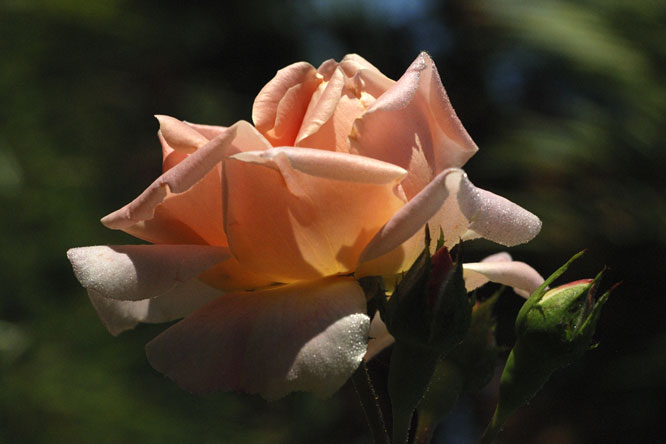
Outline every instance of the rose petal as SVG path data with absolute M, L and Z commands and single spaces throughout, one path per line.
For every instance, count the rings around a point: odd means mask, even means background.
M 360 56 L 356 54 L 348 54 L 343 59 L 339 65 L 347 76 L 354 79 L 353 83 L 357 84 L 361 89 L 375 98 L 377 98 L 397 82 L 387 77 L 383 74 L 376 67 Z
M 328 59 L 321 64 L 317 69 L 317 73 L 321 76 L 324 82 L 328 82 L 337 69 L 338 65 L 337 61 L 333 59 Z
M 192 127 L 209 140 L 211 140 L 217 137 L 225 131 L 228 127 L 214 125 L 200 124 L 184 121 L 188 125 Z
M 205 145 L 193 155 L 189 156 L 175 167 L 171 169 L 158 178 L 153 184 L 131 203 L 103 218 L 101 222 L 109 228 L 118 229 L 126 228 L 138 222 L 152 218 L 155 207 L 164 201 L 168 192 L 177 193 L 183 193 L 193 186 L 215 167 L 222 159 L 228 155 L 232 141 L 236 134 L 236 127 L 231 127 L 223 134 Z
M 164 115 L 155 115 L 160 124 L 160 132 L 169 146 L 177 151 L 189 154 L 195 151 L 200 147 L 207 143 L 208 139 L 191 126 L 186 123 L 172 117 Z
M 276 282 L 269 277 L 260 274 L 239 263 L 237 259 L 233 257 L 216 265 L 199 275 L 200 280 L 213 287 L 226 291 L 252 290 L 268 286 Z
M 247 153 L 227 159 L 224 163 L 225 227 L 231 250 L 241 264 L 278 282 L 288 282 L 350 272 L 354 269 L 361 250 L 377 231 L 404 203 L 393 191 L 404 172 L 394 166 L 357 156 L 315 150 L 282 148 L 261 153 Z
M 541 221 L 533 214 L 505 198 L 488 191 L 476 187 L 468 180 L 467 175 L 463 173 L 456 198 L 461 212 L 468 223 L 468 230 L 464 235 L 463 239 L 484 238 L 505 246 L 513 246 L 530 241 L 538 234 L 541 228 Z
M 541 222 L 536 216 L 504 198 L 474 186 L 461 169 L 448 169 L 441 173 L 417 195 L 393 216 L 365 248 L 361 255 L 360 262 L 366 262 L 378 258 L 403 244 L 413 250 L 424 247 L 410 238 L 419 234 L 426 222 L 435 237 L 442 229 L 446 246 L 450 248 L 457 243 L 465 235 L 479 236 L 506 246 L 510 246 L 526 242 L 534 238 L 541 228 Z M 409 255 L 416 254 L 412 250 Z
M 188 157 L 187 153 L 181 151 L 177 151 L 167 144 L 161 131 L 158 131 L 158 138 L 161 144 L 162 150 L 162 156 L 163 160 L 162 165 L 162 172 L 165 173 Z
M 178 151 L 169 145 L 163 135 L 163 131 L 158 131 L 158 137 L 162 145 L 163 161 L 163 173 L 167 171 L 189 156 L 187 153 L 182 151 Z M 209 125 L 196 124 L 183 121 L 184 124 L 195 130 L 208 141 L 217 137 L 227 129 L 226 127 Z
M 331 118 L 341 97 L 345 82 L 345 76 L 341 69 L 336 69 L 328 81 L 321 83 L 313 94 L 306 112 L 303 118 L 302 124 L 294 143 L 298 146 L 300 142 L 316 132 Z M 307 146 L 312 147 L 311 145 L 301 144 L 301 146 Z M 325 149 L 331 149 L 330 147 Z
M 275 77 L 264 86 L 255 99 L 252 112 L 252 118 L 256 127 L 274 146 L 281 145 L 293 145 L 312 95 L 321 81 L 317 76 L 317 71 L 313 66 L 305 62 L 299 62 L 288 66 L 278 71 Z
M 352 53 L 344 56 L 339 65 L 345 72 L 348 77 L 353 77 L 358 71 L 363 70 L 367 70 L 381 74 L 380 70 L 377 68 L 364 58 L 358 54 Z M 389 82 L 395 82 L 387 78 L 385 79 Z
M 168 189 L 163 201 L 157 203 L 154 207 L 152 217 L 138 222 L 122 229 L 127 233 L 138 238 L 152 243 L 171 244 L 205 244 L 223 246 L 227 244 L 223 228 L 222 214 L 221 165 L 217 165 L 197 183 L 184 193 L 171 193 Z
M 446 185 L 446 179 L 449 174 L 457 174 L 459 170 L 452 170 L 443 172 L 390 219 L 365 248 L 360 258 L 360 262 L 370 261 L 383 255 L 398 247 L 422 229 L 422 228 L 442 207 L 451 193 Z
M 477 263 L 471 263 L 463 264 L 463 272 L 467 291 L 472 291 L 490 281 L 513 287 L 514 291 L 523 297 L 527 297 L 541 285 L 544 281 L 543 277 L 535 270 L 530 266 L 523 262 L 515 261 L 495 261 L 484 261 Z
M 420 191 L 415 185 L 428 181 L 432 176 L 450 167 L 461 167 L 478 149 L 460 122 L 451 105 L 432 60 L 426 53 L 421 53 L 401 78 L 395 84 L 379 97 L 363 116 L 355 122 L 350 139 L 352 152 L 386 161 L 400 166 L 408 170 L 412 175 L 425 177 L 406 180 L 404 187 L 409 199 Z M 419 164 L 412 165 L 413 150 L 421 153 L 427 160 L 430 167 L 429 171 L 423 170 Z
M 334 72 L 329 81 L 321 84 L 313 95 L 308 109 L 304 117 L 303 124 L 296 138 L 295 145 L 305 147 L 316 148 L 324 150 L 335 150 L 341 152 L 349 152 L 348 139 L 354 120 L 360 116 L 365 110 L 365 104 L 360 98 L 362 92 L 350 90 L 350 79 L 345 76 L 342 70 L 338 68 Z
M 179 284 L 165 293 L 153 298 L 134 301 L 110 299 L 103 296 L 93 290 L 89 289 L 88 294 L 92 304 L 102 322 L 110 333 L 115 336 L 126 330 L 132 329 L 140 323 L 157 323 L 168 322 L 185 317 L 206 303 L 221 295 L 223 293 L 195 279 Z
M 404 169 L 388 163 L 360 156 L 314 149 L 285 147 L 281 147 L 260 151 L 255 151 L 240 153 L 229 157 L 231 158 L 268 167 L 279 171 L 280 167 L 275 161 L 284 155 L 288 160 L 291 167 L 303 173 L 314 176 L 336 180 L 383 185 L 393 183 L 402 179 L 407 173 Z
M 484 263 L 489 262 L 505 262 L 512 261 L 512 256 L 507 252 L 499 252 L 494 254 L 493 254 L 486 257 L 480 261 Z
M 121 245 L 119 246 L 95 246 L 70 249 L 67 253 L 76 277 L 85 288 L 107 298 L 133 301 L 155 297 L 165 293 L 182 283 L 190 280 L 216 264 L 230 258 L 230 254 L 227 248 L 196 245 Z
M 378 311 L 377 311 L 370 324 L 369 339 L 366 353 L 363 359 L 365 361 L 369 361 L 387 347 L 391 345 L 395 342 L 395 338 L 389 333 L 386 325 L 382 319 Z
M 218 163 L 228 155 L 247 150 L 265 149 L 271 145 L 247 122 L 240 121 L 181 161 L 162 175 L 131 203 L 103 218 L 102 223 L 111 229 L 121 229 L 141 239 L 156 243 L 196 243 L 226 246 L 226 237 L 223 230 L 222 211 L 221 172 Z
M 175 381 L 186 390 L 199 393 L 220 390 L 241 390 L 251 393 L 258 393 L 268 399 L 276 399 L 292 391 L 301 390 L 311 391 L 320 396 L 328 396 L 340 388 L 358 366 L 366 350 L 369 319 L 365 313 L 366 305 L 364 293 L 356 281 L 350 278 L 333 278 L 324 280 L 283 286 L 268 290 L 224 295 L 204 306 L 185 319 L 168 329 L 147 345 L 146 350 L 151 365 Z
M 318 72 L 325 80 L 313 95 L 294 145 L 329 150 L 336 150 L 340 152 L 349 152 L 349 144 L 348 137 L 351 132 L 354 121 L 362 115 L 375 100 L 380 95 L 395 82 L 384 76 L 372 65 L 357 55 L 347 55 L 339 65 L 332 59 L 325 62 L 318 68 Z
M 384 254 L 370 259 L 363 258 L 364 252 L 361 255 L 354 274 L 357 279 L 367 276 L 383 276 L 386 285 L 394 285 L 395 283 L 393 278 L 398 274 L 408 270 L 424 249 L 425 243 L 425 239 L 424 230 L 420 230 L 406 241 Z

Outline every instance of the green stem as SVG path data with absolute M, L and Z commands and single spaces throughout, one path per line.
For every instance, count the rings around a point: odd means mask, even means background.
M 418 444 L 427 444 L 431 442 L 434 431 L 438 423 L 444 419 L 454 407 L 457 402 L 459 397 L 463 390 L 464 382 L 463 374 L 458 366 L 451 361 L 445 359 L 438 362 L 428 390 L 419 406 L 419 412 L 415 443 Z
M 433 415 L 428 413 L 430 412 L 420 411 L 415 437 L 414 444 L 428 444 L 431 442 L 434 431 L 436 424 Z
M 374 389 L 364 361 L 362 361 L 360 365 L 353 374 L 351 379 L 356 390 L 374 439 L 374 444 L 391 444 L 389 436 L 384 420 L 378 397 Z
M 478 444 L 489 444 L 493 443 L 495 439 L 501 431 L 507 418 L 507 415 L 501 415 L 498 413 L 498 409 L 496 409 L 490 422 L 486 428 Z
M 424 396 L 434 372 L 439 356 L 439 352 L 416 347 L 396 341 L 393 348 L 391 359 L 391 364 L 388 377 L 388 390 L 391 401 L 393 426 L 393 444 L 403 444 L 408 441 L 412 420 L 413 413 Z

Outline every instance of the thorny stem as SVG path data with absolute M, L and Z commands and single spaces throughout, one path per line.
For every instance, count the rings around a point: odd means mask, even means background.
M 369 376 L 365 362 L 362 361 L 360 365 L 353 374 L 351 379 L 358 395 L 360 402 L 365 414 L 374 439 L 374 444 L 391 444 L 391 443 L 380 406 L 378 397 L 374 389 Z

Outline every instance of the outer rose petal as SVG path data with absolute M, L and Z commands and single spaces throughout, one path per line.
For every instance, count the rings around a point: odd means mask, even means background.
M 86 289 L 106 298 L 135 301 L 159 296 L 190 280 L 216 264 L 230 258 L 230 254 L 227 248 L 196 245 L 123 245 L 121 246 L 95 246 L 70 249 L 67 254 L 77 278 Z
M 178 285 L 165 293 L 153 298 L 134 301 L 111 299 L 102 296 L 93 290 L 88 290 L 90 300 L 102 322 L 111 334 L 117 335 L 126 330 L 134 328 L 138 323 L 157 323 L 168 322 L 185 317 L 206 303 L 222 294 L 219 290 L 214 289 L 196 279 L 194 279 Z
M 391 345 L 395 342 L 395 338 L 389 333 L 386 325 L 382 319 L 378 311 L 377 311 L 371 322 L 370 326 L 369 339 L 366 353 L 364 356 L 364 361 L 369 361 L 387 347 Z
M 460 122 L 451 105 L 432 59 L 425 53 L 421 53 L 398 82 L 380 96 L 362 117 L 356 121 L 350 139 L 352 152 L 386 161 L 407 169 L 410 173 L 404 184 L 406 195 L 410 198 L 420 191 L 419 184 L 427 183 L 433 174 L 437 174 L 446 168 L 462 166 L 478 149 Z M 415 156 L 425 156 L 429 165 L 429 169 L 423 169 L 421 163 L 412 163 Z
M 182 193 L 187 191 L 197 183 L 225 157 L 231 153 L 231 143 L 236 135 L 236 128 L 232 127 L 220 136 L 206 144 L 193 155 L 189 156 L 161 176 L 137 198 L 133 202 L 103 218 L 101 222 L 109 228 L 120 229 L 125 229 L 139 222 L 153 218 L 154 209 L 165 200 L 168 193 Z
M 508 254 L 500 257 L 499 254 L 489 257 L 478 263 L 471 263 L 463 264 L 463 271 L 467 291 L 471 291 L 481 286 L 490 281 L 513 287 L 514 291 L 523 297 L 527 297 L 541 285 L 544 281 L 543 277 L 535 270 L 524 262 L 512 261 Z
M 320 396 L 328 396 L 340 388 L 358 366 L 366 350 L 369 319 L 365 314 L 366 304 L 364 293 L 356 281 L 350 278 L 331 278 L 323 280 L 282 286 L 262 291 L 224 295 L 209 303 L 167 330 L 147 345 L 146 350 L 149 361 L 155 368 L 177 382 L 184 389 L 198 393 L 219 390 L 241 390 L 252 393 L 258 393 L 268 399 L 274 399 L 296 390 L 312 391 Z
M 540 230 L 542 224 L 536 216 L 504 198 L 474 186 L 463 171 L 458 169 L 448 169 L 441 173 L 416 196 L 397 212 L 375 236 L 362 253 L 360 259 L 361 263 L 375 260 L 399 247 L 405 251 L 405 256 L 414 256 L 423 249 L 423 243 L 418 240 L 424 225 L 428 222 L 431 233 L 439 233 L 440 229 L 444 232 L 445 245 L 450 248 L 464 237 L 482 237 L 509 247 L 532 240 Z
M 265 149 L 271 145 L 247 122 L 240 121 L 203 146 L 168 170 L 147 188 L 142 194 L 129 204 L 103 218 L 102 223 L 110 228 L 123 230 L 141 239 L 156 243 L 194 243 L 226 246 L 226 237 L 222 228 L 222 195 L 219 162 L 229 155 L 247 150 Z
M 266 276 L 256 273 L 239 263 L 237 259 L 232 257 L 232 258 L 218 264 L 199 275 L 199 279 L 211 286 L 223 290 L 228 291 L 251 290 L 265 287 L 276 282 L 274 280 Z
M 189 154 L 195 151 L 200 147 L 206 144 L 209 140 L 194 128 L 186 123 L 172 117 L 164 115 L 155 115 L 160 124 L 160 132 L 170 147 L 177 151 Z
M 225 131 L 227 127 L 215 125 L 199 124 L 194 123 L 190 122 L 184 122 L 189 125 L 195 129 L 201 134 L 208 139 L 211 140 L 217 137 Z
M 512 256 L 507 252 L 499 252 L 488 256 L 482 259 L 481 262 L 505 262 L 512 261 Z
M 274 146 L 281 145 L 293 145 L 312 95 L 321 81 L 315 68 L 306 62 L 297 62 L 278 71 L 275 77 L 264 86 L 257 96 L 253 105 L 252 118 L 256 127 Z
M 284 148 L 255 153 L 244 153 L 227 159 L 224 164 L 225 229 L 232 252 L 241 264 L 278 282 L 291 282 L 303 279 L 312 279 L 353 271 L 362 249 L 377 231 L 405 202 L 393 192 L 404 171 L 398 167 L 371 159 L 347 154 L 307 149 Z
M 162 172 L 165 173 L 169 170 L 188 157 L 187 153 L 181 151 L 177 151 L 170 146 L 169 145 L 164 138 L 162 131 L 158 131 L 158 137 L 160 141 L 162 148 L 162 155 L 163 159 L 162 166 Z
M 162 127 L 158 133 L 158 137 L 162 145 L 163 163 L 163 173 L 179 163 L 189 155 L 186 152 L 177 150 L 168 143 L 174 143 L 172 140 L 168 141 L 165 139 Z M 204 143 L 217 137 L 223 133 L 228 128 L 220 126 L 196 124 L 183 121 L 178 121 L 197 131 L 205 139 Z M 175 120 L 171 117 L 165 116 L 159 116 Z M 197 146 L 197 148 L 203 145 L 203 144 Z
M 203 178 L 184 193 L 175 193 L 167 192 L 163 201 L 154 206 L 152 217 L 122 229 L 127 233 L 138 238 L 152 243 L 167 244 L 204 244 L 224 246 L 228 243 L 222 227 L 222 214 L 221 169 L 220 165 L 216 165 Z M 169 156 L 169 160 L 174 160 L 175 153 Z M 105 224 L 107 219 L 102 219 Z

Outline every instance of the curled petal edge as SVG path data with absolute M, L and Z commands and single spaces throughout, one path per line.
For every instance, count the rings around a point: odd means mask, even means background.
M 126 229 L 142 221 L 152 219 L 156 207 L 162 203 L 171 193 L 182 193 L 188 190 L 201 180 L 210 171 L 225 158 L 234 153 L 254 148 L 265 149 L 269 146 L 267 141 L 247 121 L 240 121 L 228 128 L 221 129 L 219 135 L 202 146 L 193 153 L 169 169 L 157 179 L 142 193 L 130 203 L 102 218 L 101 222 L 107 227 L 113 229 Z M 256 143 L 256 147 L 247 145 Z
M 207 285 L 196 279 L 178 285 L 165 293 L 153 298 L 133 301 L 129 300 L 121 300 L 106 298 L 90 288 L 88 292 L 89 298 L 102 323 L 111 334 L 116 336 L 123 332 L 134 328 L 140 323 L 154 324 L 174 321 L 183 318 L 196 310 L 208 302 L 220 296 L 223 293 Z
M 103 297 L 112 299 L 134 301 L 156 297 L 168 292 L 178 285 L 196 278 L 200 274 L 217 264 L 231 258 L 228 248 L 203 245 L 122 245 L 118 246 L 95 246 L 70 249 L 67 253 L 75 275 L 83 287 Z
M 461 239 L 481 237 L 506 246 L 518 245 L 534 238 L 540 230 L 541 222 L 535 215 L 502 197 L 474 186 L 469 180 L 463 170 L 456 168 L 449 168 L 439 174 L 390 219 L 366 246 L 360 257 L 359 263 L 367 262 L 390 252 L 410 239 L 428 223 L 432 232 L 437 233 L 442 227 L 447 247 L 451 247 Z
M 533 268 L 524 262 L 516 261 L 488 261 L 484 262 L 463 264 L 463 273 L 467 291 L 471 291 L 483 285 L 488 282 L 494 282 L 513 287 L 514 291 L 521 296 L 526 298 L 544 282 L 544 278 Z

